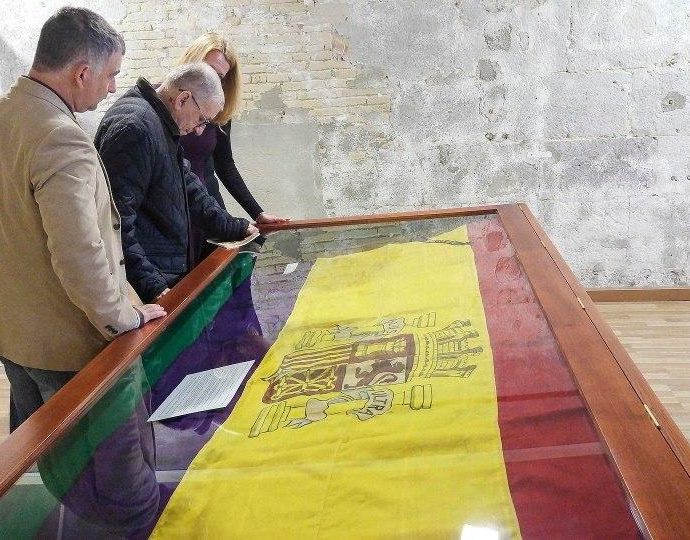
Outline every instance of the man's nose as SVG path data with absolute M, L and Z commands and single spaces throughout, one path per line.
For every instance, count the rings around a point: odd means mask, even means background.
M 117 88 L 115 79 L 108 85 L 108 92 L 111 93 L 115 93 Z

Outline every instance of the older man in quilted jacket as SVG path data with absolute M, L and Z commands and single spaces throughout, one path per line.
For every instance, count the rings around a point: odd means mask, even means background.
M 216 201 L 192 172 L 179 143 L 179 137 L 195 131 L 199 134 L 223 107 L 224 97 L 220 81 L 215 71 L 205 63 L 182 65 L 175 69 L 157 89 L 142 78 L 108 110 L 99 127 L 95 141 L 110 177 L 116 204 L 121 215 L 127 277 L 141 298 L 151 301 L 163 294 L 191 269 L 190 230 L 191 223 L 204 230 L 208 236 L 224 240 L 239 240 L 258 230 L 246 220 L 232 217 Z

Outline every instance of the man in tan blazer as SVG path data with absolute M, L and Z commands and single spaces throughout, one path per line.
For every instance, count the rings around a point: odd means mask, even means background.
M 112 339 L 166 313 L 157 304 L 132 306 L 136 297 L 126 281 L 120 234 L 120 218 L 112 199 L 108 179 L 90 137 L 81 129 L 73 113 L 94 110 L 99 102 L 115 90 L 115 81 L 125 48 L 123 39 L 102 17 L 86 9 L 62 8 L 43 25 L 30 75 L 19 79 L 6 95 L 0 97 L 0 133 L 4 134 L 0 152 L 0 326 L 0 356 L 11 384 L 12 400 L 18 415 L 13 429 L 47 400 Z

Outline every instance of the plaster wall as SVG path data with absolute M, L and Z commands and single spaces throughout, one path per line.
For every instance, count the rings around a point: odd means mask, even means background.
M 129 0 L 107 1 L 76 2 L 97 10 L 123 31 L 128 48 L 120 85 L 125 89 L 141 76 L 160 81 L 190 40 L 206 29 L 217 29 L 231 37 L 240 52 L 245 84 L 244 112 L 233 123 L 233 150 L 241 171 L 265 209 L 298 217 L 351 214 L 522 201 L 527 202 L 585 286 L 677 286 L 690 284 L 690 156 L 690 104 L 686 104 L 690 79 L 690 4 L 683 0 L 448 0 L 421 2 L 414 0 Z M 0 21 L 0 88 L 4 91 L 29 63 L 41 23 L 61 2 L 49 0 L 13 4 L 13 15 Z M 93 130 L 103 110 L 84 118 L 87 128 Z

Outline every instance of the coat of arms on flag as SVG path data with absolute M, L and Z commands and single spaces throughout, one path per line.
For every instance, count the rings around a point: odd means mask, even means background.
M 345 414 L 362 421 L 384 414 L 396 405 L 409 406 L 412 410 L 427 409 L 432 406 L 433 386 L 431 379 L 435 377 L 448 377 L 469 378 L 478 366 L 473 361 L 483 350 L 482 346 L 473 344 L 479 336 L 469 320 L 458 320 L 440 329 L 436 329 L 436 312 L 406 317 L 390 317 L 382 319 L 374 326 L 336 326 L 330 329 L 307 331 L 297 344 L 294 352 L 286 355 L 277 370 L 266 379 L 269 384 L 262 401 L 271 405 L 260 412 L 250 433 L 252 437 L 283 427 L 299 428 L 325 419 L 332 414 Z

